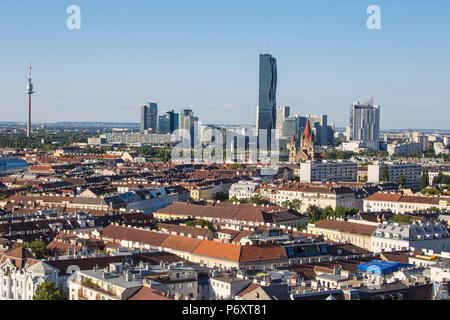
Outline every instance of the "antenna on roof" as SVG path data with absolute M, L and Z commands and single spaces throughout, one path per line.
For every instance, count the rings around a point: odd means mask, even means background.
M 370 100 L 366 103 L 363 105 L 368 105 L 373 106 L 374 104 L 374 96 L 375 92 L 373 88 L 372 91 L 372 95 Z
M 267 54 L 270 54 L 270 41 L 268 41 L 267 44 Z

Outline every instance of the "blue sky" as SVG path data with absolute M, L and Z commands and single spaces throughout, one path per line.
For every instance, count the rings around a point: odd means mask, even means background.
M 367 101 L 374 89 L 376 103 L 382 106 L 382 128 L 450 128 L 450 40 L 450 2 L 446 0 L 423 1 L 391 0 L 329 0 L 305 1 L 227 0 L 156 1 L 56 0 L 1 0 L 0 5 L 0 121 L 26 121 L 26 98 L 25 91 L 28 59 L 33 58 L 33 80 L 35 87 L 33 121 L 104 121 L 139 122 L 139 106 L 148 101 L 157 102 L 161 111 L 191 107 L 204 123 L 254 124 L 258 99 L 258 55 L 265 52 L 267 41 L 271 42 L 271 53 L 278 59 L 278 105 L 291 105 L 294 114 L 328 114 L 330 122 L 340 126 L 348 126 L 349 106 L 354 100 Z M 81 30 L 70 31 L 66 27 L 66 8 L 73 4 L 80 6 L 82 13 Z M 373 4 L 380 5 L 382 30 L 371 30 L 366 28 L 367 7 Z

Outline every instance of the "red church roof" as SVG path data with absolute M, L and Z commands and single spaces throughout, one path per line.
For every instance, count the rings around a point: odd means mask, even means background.
M 307 121 L 303 137 L 304 139 L 304 141 L 314 141 L 313 135 L 311 131 L 309 120 L 307 120 Z

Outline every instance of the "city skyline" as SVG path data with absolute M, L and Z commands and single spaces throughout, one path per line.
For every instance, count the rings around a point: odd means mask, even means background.
M 34 122 L 78 121 L 139 122 L 139 106 L 146 101 L 156 101 L 162 111 L 190 108 L 206 123 L 240 124 L 255 125 L 254 111 L 258 103 L 258 54 L 263 53 L 268 39 L 271 43 L 271 51 L 278 61 L 278 105 L 290 105 L 293 114 L 324 114 L 338 127 L 348 127 L 347 107 L 355 100 L 366 100 L 374 89 L 377 103 L 384 105 L 380 129 L 399 129 L 418 128 L 441 129 L 448 127 L 450 97 L 447 91 L 449 63 L 445 56 L 449 45 L 441 40 L 439 35 L 448 25 L 444 14 L 447 3 L 416 5 L 402 1 L 402 6 L 392 5 L 385 1 L 378 1 L 383 13 L 382 30 L 371 31 L 365 27 L 367 3 L 352 1 L 338 5 L 330 2 L 320 5 L 290 3 L 288 7 L 267 9 L 256 7 L 254 2 L 243 4 L 233 18 L 234 25 L 224 16 L 233 11 L 235 3 L 212 5 L 199 13 L 194 10 L 201 4 L 193 2 L 188 19 L 172 9 L 188 9 L 184 4 L 148 4 L 139 2 L 124 9 L 134 17 L 140 18 L 139 9 L 156 8 L 161 15 L 152 23 L 130 21 L 125 28 L 122 22 L 119 28 L 108 20 L 126 19 L 116 4 L 108 4 L 108 18 L 101 14 L 102 5 L 79 1 L 83 16 L 82 30 L 70 31 L 65 28 L 67 2 L 60 5 L 30 4 L 30 10 L 24 13 L 20 5 L 5 0 L 0 6 L 3 15 L 0 24 L 3 30 L 14 27 L 15 34 L 5 34 L 4 41 L 5 50 L 0 54 L 0 59 L 8 61 L 0 81 L 1 96 L 0 107 L 3 121 L 24 121 L 26 117 L 26 98 L 23 92 L 24 68 L 31 56 L 34 64 L 34 81 L 39 87 L 39 93 L 33 97 Z M 270 11 L 284 22 L 268 21 L 264 28 L 260 23 L 250 26 L 258 13 L 268 16 Z M 171 26 L 166 23 L 154 27 L 170 14 L 181 20 Z M 29 47 L 19 40 L 28 33 L 32 39 Z M 141 33 L 148 33 L 148 41 L 142 44 Z M 235 30 L 241 30 L 243 35 L 236 35 Z M 211 29 L 201 29 L 208 23 Z

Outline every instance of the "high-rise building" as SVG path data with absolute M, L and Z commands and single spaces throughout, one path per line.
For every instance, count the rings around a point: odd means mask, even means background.
M 169 111 L 158 117 L 158 133 L 163 134 L 168 134 L 168 133 L 172 134 L 179 126 L 179 114 L 172 110 L 173 111 Z
M 330 145 L 334 145 L 335 139 L 334 140 L 335 130 L 335 125 L 333 124 L 329 125 L 328 124 L 327 131 L 327 144 Z
M 310 125 L 315 135 L 315 141 L 314 141 L 316 145 L 327 145 L 328 139 L 328 134 L 327 115 L 308 115 L 307 117 L 308 121 L 309 119 Z
M 179 129 L 181 130 L 185 129 L 186 130 L 190 133 L 191 146 L 194 147 L 194 146 L 197 141 L 199 137 L 195 134 L 196 126 L 197 123 L 198 125 L 198 118 L 194 116 L 194 112 L 192 110 L 188 109 L 183 109 L 180 114 L 179 117 Z
M 277 115 L 276 102 L 277 80 L 277 61 L 273 56 L 268 53 L 260 55 L 259 78 L 259 103 L 257 109 L 257 118 L 256 125 L 258 139 L 260 135 L 260 130 L 267 130 L 268 146 L 270 149 L 271 137 L 271 130 L 276 129 L 276 121 Z
M 277 109 L 277 114 L 276 118 L 277 122 L 277 129 L 280 122 L 281 124 L 284 119 L 289 117 L 290 115 L 290 107 L 288 106 L 278 106 Z
M 26 90 L 28 97 L 28 109 L 27 128 L 27 138 L 30 138 L 31 136 L 31 97 L 34 92 L 33 90 L 33 86 L 31 78 L 31 72 L 32 68 L 31 63 L 30 61 L 29 70 L 29 74 L 28 81 L 26 86 Z
M 157 131 L 158 111 L 158 107 L 156 103 L 151 103 L 149 102 L 141 107 L 141 131 L 145 131 L 148 130 L 153 132 L 154 133 L 158 132 Z
M 276 124 L 277 134 L 277 138 L 281 139 L 282 137 L 283 123 L 287 117 L 288 118 L 290 115 L 290 107 L 288 106 L 279 106 L 277 107 Z
M 280 134 L 279 138 L 281 139 L 285 139 L 289 140 L 294 134 L 297 139 L 299 136 L 299 118 L 296 114 L 296 116 L 288 117 L 284 118 L 280 125 Z
M 379 151 L 380 137 L 380 106 L 375 105 L 371 102 L 364 104 L 360 104 L 359 102 L 355 102 L 350 107 L 350 116 L 349 139 L 351 141 L 362 141 L 368 149 L 374 151 Z

